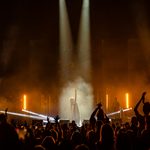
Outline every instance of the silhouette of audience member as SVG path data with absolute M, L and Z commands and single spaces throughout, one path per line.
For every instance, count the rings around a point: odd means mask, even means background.
M 150 104 L 149 102 L 145 102 L 145 98 L 146 92 L 143 92 L 142 96 L 138 103 L 136 105 L 134 109 L 137 119 L 139 123 L 139 127 L 138 138 L 139 136 L 138 141 L 138 143 L 137 144 L 139 149 L 146 150 L 150 149 L 150 114 L 149 116 L 150 110 Z M 143 103 L 143 111 L 144 115 L 141 115 L 138 110 L 138 108 L 141 103 Z
M 97 106 L 93 112 L 90 117 L 90 122 L 91 124 L 95 124 L 97 120 L 98 121 L 103 121 L 104 122 L 105 115 L 103 109 L 102 108 L 102 104 L 100 103 L 98 103 Z
M 134 139 L 129 138 L 131 137 L 130 134 L 131 133 L 127 133 L 129 132 L 124 129 L 120 129 L 116 139 L 116 149 L 119 150 L 133 150 L 133 145 L 132 144 Z
M 108 123 L 109 123 L 109 119 L 105 113 L 104 112 L 102 108 L 102 104 L 100 103 L 98 103 L 96 108 L 95 109 L 92 113 L 90 117 L 90 123 L 93 128 L 98 121 L 99 123 L 97 124 Z
M 74 149 L 75 150 L 89 150 L 88 146 L 84 144 L 79 144 L 81 145 L 77 145 Z
M 98 121 L 103 121 L 104 123 L 105 116 L 104 112 L 102 108 L 102 104 L 100 102 L 98 105 L 98 110 L 96 116 Z
M 110 124 L 109 124 L 105 123 L 107 124 L 102 125 L 100 133 L 100 142 L 97 144 L 98 148 L 98 149 L 103 150 L 115 150 L 115 146 L 114 143 L 115 145 L 114 141 L 115 143 L 114 139 L 115 141 L 114 136 L 114 131 L 112 127 L 111 128 Z
M 91 129 L 93 129 L 95 131 L 97 140 L 101 139 L 100 138 L 100 133 L 99 135 L 101 127 L 104 123 L 109 123 L 109 119 L 105 113 L 104 112 L 102 108 L 102 104 L 100 103 L 98 103 L 96 108 L 95 109 L 92 113 L 90 117 L 90 123 Z
M 50 132 L 50 137 L 51 135 L 54 139 L 56 144 L 58 141 L 58 136 L 59 136 L 57 131 L 55 129 L 51 129 Z
M 7 108 L 4 114 L 0 114 L 0 150 L 14 149 L 17 150 L 63 150 L 61 149 L 69 150 L 150 150 L 150 102 L 145 102 L 145 98 L 146 92 L 144 92 L 141 97 L 141 98 L 136 105 L 134 109 L 135 115 L 136 116 L 132 116 L 130 124 L 129 122 L 121 123 L 123 122 L 115 122 L 112 118 L 112 125 L 109 121 L 109 119 L 102 109 L 102 104 L 100 103 L 98 104 L 92 113 L 88 122 L 83 123 L 81 127 L 78 127 L 74 119 L 70 124 L 59 124 L 59 116 L 55 116 L 55 123 L 50 123 L 49 119 L 46 126 L 37 125 L 36 127 L 31 125 L 32 126 L 24 126 L 25 128 L 20 129 L 26 129 L 25 136 L 22 141 L 18 136 L 16 129 L 18 132 L 21 126 L 17 124 L 19 122 L 13 122 L 13 125 L 9 124 L 7 120 Z M 139 106 L 142 102 L 143 106 L 143 111 L 144 115 L 138 111 Z
M 19 150 L 20 149 L 19 145 L 20 146 L 19 138 L 17 133 L 14 127 L 7 122 L 7 115 L 5 111 L 5 114 L 0 114 L 0 149 L 3 150 L 3 149 L 5 150 L 10 149 L 11 146 L 11 149 Z
M 46 136 L 43 140 L 41 145 L 47 150 L 57 150 L 56 142 L 54 138 L 51 136 Z
M 96 148 L 97 139 L 95 131 L 91 130 L 89 130 L 88 132 L 87 130 L 86 139 L 86 144 L 89 148 L 91 150 L 95 150 Z
M 47 150 L 41 145 L 35 145 L 34 150 Z
M 135 114 L 139 123 L 139 134 L 141 134 L 142 130 L 144 130 L 146 126 L 146 120 L 148 120 L 149 116 L 150 109 L 150 105 L 149 102 L 145 102 L 145 98 L 146 92 L 143 92 L 142 96 L 138 103 L 136 105 L 134 109 Z M 142 101 L 144 105 L 143 106 L 143 111 L 144 115 L 140 114 L 138 110 L 139 106 L 141 103 Z
M 83 142 L 81 133 L 78 131 L 74 131 L 71 136 L 70 140 L 72 149 L 73 149 L 78 145 L 82 144 L 82 142 Z
M 133 116 L 131 119 L 131 124 L 130 128 L 133 132 L 136 137 L 138 133 L 138 121 L 136 116 Z

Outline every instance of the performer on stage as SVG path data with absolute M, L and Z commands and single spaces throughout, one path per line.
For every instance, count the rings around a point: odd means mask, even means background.
M 74 120 L 76 124 L 79 125 L 80 125 L 80 114 L 78 106 L 76 99 L 76 90 L 75 93 L 75 98 L 71 98 L 70 100 L 71 108 L 71 119 L 73 122 Z
M 113 112 L 120 110 L 120 105 L 116 96 L 113 102 L 112 109 Z

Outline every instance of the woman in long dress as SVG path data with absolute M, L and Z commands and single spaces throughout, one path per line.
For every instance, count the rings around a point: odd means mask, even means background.
M 80 114 L 77 102 L 75 102 L 77 101 L 73 98 L 70 99 L 71 107 L 71 121 L 75 121 L 77 125 L 80 125 Z

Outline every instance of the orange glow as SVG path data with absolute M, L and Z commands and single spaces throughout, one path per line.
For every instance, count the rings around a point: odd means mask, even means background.
M 127 93 L 125 94 L 126 100 L 126 108 L 129 108 L 129 94 Z
M 108 94 L 106 94 L 106 111 L 108 111 L 109 104 L 108 99 Z
M 23 98 L 23 109 L 26 109 L 26 95 L 24 95 Z

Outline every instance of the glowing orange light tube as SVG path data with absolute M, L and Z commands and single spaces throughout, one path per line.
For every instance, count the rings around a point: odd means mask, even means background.
M 126 100 L 126 108 L 129 108 L 129 94 L 127 93 L 125 94 Z
M 24 95 L 23 98 L 23 109 L 27 110 L 25 109 L 27 108 L 26 101 L 26 95 Z
M 106 110 L 108 111 L 109 104 L 108 99 L 108 94 L 106 94 Z

